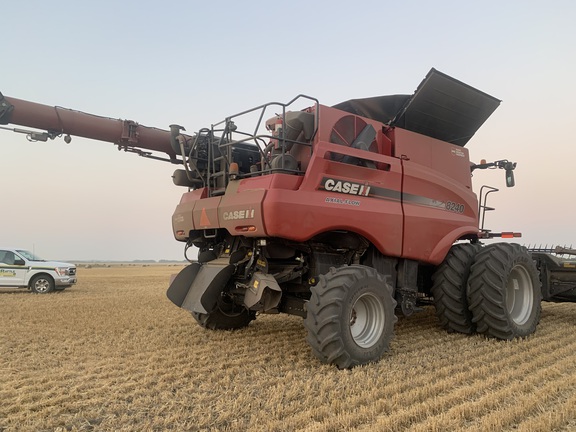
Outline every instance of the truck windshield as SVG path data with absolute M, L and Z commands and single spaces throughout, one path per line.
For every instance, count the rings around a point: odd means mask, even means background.
M 31 261 L 44 261 L 44 260 L 30 252 L 26 250 L 17 250 L 17 252 L 28 260 Z

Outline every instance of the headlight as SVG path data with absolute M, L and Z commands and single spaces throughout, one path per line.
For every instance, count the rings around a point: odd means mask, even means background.
M 56 273 L 60 276 L 65 276 L 69 274 L 69 269 L 65 267 L 59 267 L 55 268 Z

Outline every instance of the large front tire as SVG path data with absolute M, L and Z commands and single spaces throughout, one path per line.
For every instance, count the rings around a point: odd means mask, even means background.
M 471 267 L 481 246 L 467 243 L 452 246 L 444 260 L 434 273 L 432 277 L 433 285 L 431 289 L 438 318 L 442 327 L 449 332 L 458 332 L 466 334 L 471 334 L 475 332 L 476 326 L 472 319 L 472 313 L 469 309 L 467 297 L 467 284 Z
M 497 243 L 485 247 L 477 256 L 475 262 L 472 267 L 468 281 L 468 296 L 469 306 L 478 332 L 500 339 L 508 340 L 520 337 L 525 337 L 535 332 L 541 314 L 541 290 L 538 272 L 534 263 L 527 250 L 518 244 Z
M 304 324 L 308 332 L 306 339 L 316 357 L 324 363 L 333 364 L 342 369 L 377 361 L 388 351 L 393 334 L 394 325 L 397 319 L 394 313 L 396 305 L 393 295 L 393 289 L 375 269 L 358 265 L 330 269 L 328 274 L 320 276 L 318 284 L 311 288 L 312 296 L 307 305 L 307 314 Z
M 248 326 L 251 321 L 255 319 L 255 312 L 249 310 L 242 306 L 237 305 L 229 298 L 223 295 L 218 299 L 218 304 L 215 310 L 207 314 L 192 312 L 192 315 L 197 322 L 203 327 L 212 330 L 230 330 L 242 328 Z

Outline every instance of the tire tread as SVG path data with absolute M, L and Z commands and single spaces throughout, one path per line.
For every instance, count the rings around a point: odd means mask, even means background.
M 491 337 L 507 340 L 526 336 L 534 332 L 538 323 L 541 309 L 540 301 L 541 299 L 540 282 L 536 268 L 525 248 L 517 244 L 511 243 L 496 243 L 485 247 L 479 252 L 471 269 L 471 273 L 468 282 L 468 293 L 469 307 L 477 327 L 477 331 Z M 519 327 L 511 320 L 507 311 L 505 288 L 510 272 L 515 264 L 522 262 L 530 274 L 533 284 L 533 288 L 536 292 L 532 314 L 526 325 Z
M 466 334 L 471 334 L 475 332 L 476 326 L 472 319 L 472 313 L 469 309 L 466 291 L 470 269 L 481 246 L 468 243 L 455 245 L 450 250 L 445 259 L 432 276 L 433 284 L 431 289 L 433 296 L 436 313 L 442 327 L 449 332 L 458 332 Z
M 342 341 L 342 335 L 338 323 L 342 316 L 344 303 L 347 297 L 347 293 L 354 283 L 364 278 L 375 278 L 386 290 L 387 294 L 390 298 L 392 315 L 394 315 L 393 322 L 395 323 L 397 319 L 393 313 L 396 303 L 392 295 L 392 287 L 386 283 L 385 278 L 372 268 L 358 265 L 336 268 L 331 268 L 328 273 L 319 277 L 319 283 L 310 290 L 312 294 L 307 306 L 307 315 L 304 321 L 304 325 L 307 330 L 306 340 L 312 349 L 313 354 L 322 362 L 336 365 L 339 369 L 352 368 L 363 363 L 349 352 Z M 393 330 L 385 341 L 383 352 L 389 351 L 389 343 L 392 338 Z

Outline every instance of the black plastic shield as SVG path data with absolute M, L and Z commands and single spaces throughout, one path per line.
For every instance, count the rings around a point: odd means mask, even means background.
M 167 298 L 180 308 L 184 301 L 193 282 L 201 266 L 199 263 L 193 263 L 180 271 L 171 283 L 167 291 Z
M 194 263 L 183 269 L 175 278 L 171 284 L 167 292 L 167 296 L 173 303 L 182 308 L 191 312 L 202 313 L 210 313 L 216 308 L 218 299 L 225 288 L 234 271 L 234 266 L 224 262 L 213 261 L 206 264 Z

